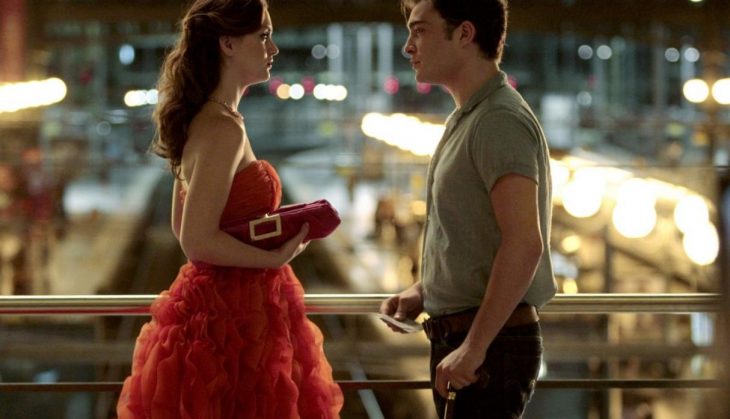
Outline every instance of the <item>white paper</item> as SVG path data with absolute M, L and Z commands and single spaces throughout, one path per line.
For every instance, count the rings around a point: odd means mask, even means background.
M 383 314 L 378 314 L 378 317 L 384 321 L 398 328 L 407 333 L 412 333 L 421 332 L 423 329 L 422 325 L 410 319 L 400 320 L 396 320 L 394 317 Z

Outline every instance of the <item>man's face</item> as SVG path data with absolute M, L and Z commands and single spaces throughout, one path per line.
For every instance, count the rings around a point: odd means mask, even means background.
M 411 12 L 407 23 L 409 35 L 405 45 L 405 52 L 410 56 L 410 60 L 415 73 L 416 80 L 422 83 L 443 84 L 448 81 L 448 77 L 453 75 L 452 69 L 455 58 L 452 53 L 457 45 L 456 37 L 452 35 L 451 39 L 447 39 L 446 29 L 446 23 L 429 0 L 423 0 L 416 5 Z

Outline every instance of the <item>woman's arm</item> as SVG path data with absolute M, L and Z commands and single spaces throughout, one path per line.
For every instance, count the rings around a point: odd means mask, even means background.
M 187 194 L 182 211 L 180 235 L 181 246 L 189 259 L 221 266 L 229 266 L 259 268 L 275 268 L 285 264 L 307 247 L 302 242 L 308 230 L 306 227 L 280 248 L 272 251 L 267 251 L 245 244 L 219 229 L 219 225 L 222 213 L 227 202 L 232 182 L 240 163 L 244 159 L 245 141 L 245 133 L 242 127 L 229 118 L 221 117 L 202 121 L 191 134 L 186 145 L 183 157 L 183 172 L 188 180 Z
M 171 207 L 171 226 L 173 233 L 178 241 L 180 241 L 180 235 L 182 216 L 182 206 L 180 200 L 180 196 L 182 188 L 182 183 L 179 179 L 175 179 L 173 190 L 172 202 Z

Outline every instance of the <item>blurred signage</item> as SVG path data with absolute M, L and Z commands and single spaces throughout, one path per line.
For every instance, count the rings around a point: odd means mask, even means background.
M 25 0 L 0 0 L 0 82 L 19 81 L 24 80 L 24 74 L 26 27 Z

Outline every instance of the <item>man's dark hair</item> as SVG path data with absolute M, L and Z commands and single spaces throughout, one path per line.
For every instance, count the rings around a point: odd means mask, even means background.
M 499 62 L 501 58 L 506 34 L 508 13 L 507 0 L 401 0 L 401 8 L 407 20 L 414 6 L 423 1 L 430 1 L 436 10 L 446 22 L 446 33 L 449 40 L 454 29 L 465 21 L 469 21 L 476 27 L 476 42 L 486 58 Z

